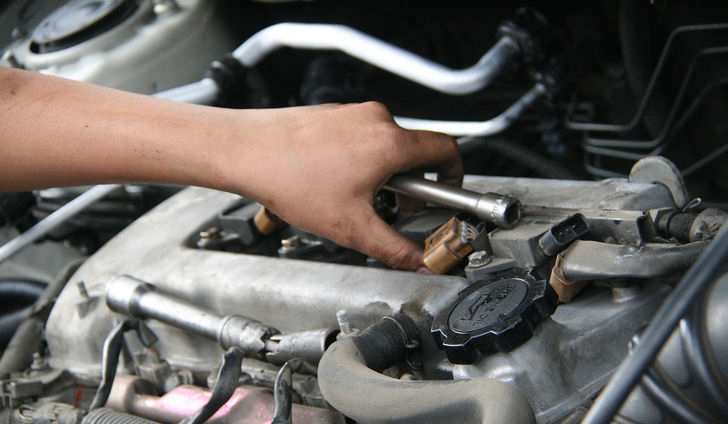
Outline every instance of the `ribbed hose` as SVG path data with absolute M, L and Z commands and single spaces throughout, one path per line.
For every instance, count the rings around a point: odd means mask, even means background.
M 158 424 L 157 422 L 126 413 L 121 412 L 108 408 L 97 408 L 88 413 L 81 422 L 81 424 Z
M 0 279 L 0 306 L 5 305 L 26 305 L 34 303 L 38 299 L 45 289 L 46 284 L 39 281 L 16 279 L 3 279 Z
M 578 174 L 551 160 L 538 153 L 517 144 L 498 139 L 468 137 L 464 137 L 457 140 L 462 150 L 479 148 L 487 150 L 498 155 L 514 161 L 526 167 L 542 177 L 557 179 L 581 179 Z

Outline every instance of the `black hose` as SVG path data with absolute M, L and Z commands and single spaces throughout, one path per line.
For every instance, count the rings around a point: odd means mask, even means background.
M 688 271 L 662 305 L 644 332 L 632 355 L 628 356 L 620 366 L 593 405 L 583 422 L 585 424 L 608 423 L 621 406 L 634 387 L 651 364 L 679 322 L 699 295 L 706 289 L 723 267 L 728 254 L 728 226 L 722 228 L 713 242 Z
M 557 179 L 580 179 L 579 175 L 556 162 L 536 152 L 514 143 L 498 139 L 468 137 L 464 137 L 457 140 L 462 150 L 468 149 L 472 146 L 475 148 L 481 148 L 498 155 L 514 161 L 526 167 L 542 177 Z
M 68 280 L 81 264 L 81 260 L 72 263 L 62 270 L 46 289 L 30 310 L 30 315 L 20 325 L 15 332 L 0 358 L 0 378 L 7 373 L 24 371 L 32 362 L 32 354 L 39 351 L 43 345 L 43 329 L 48 316 L 57 296 L 58 296 Z
M 11 339 L 16 330 L 29 314 L 30 308 L 28 307 L 11 312 L 0 316 L 0 350 L 5 348 Z
M 48 284 L 38 281 L 30 280 L 26 280 L 19 278 L 2 278 L 0 281 L 0 312 L 3 307 L 11 306 L 28 305 L 34 303 L 42 294 Z

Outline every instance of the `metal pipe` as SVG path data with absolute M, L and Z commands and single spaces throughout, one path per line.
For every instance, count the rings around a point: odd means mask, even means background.
M 613 124 L 593 122 L 581 122 L 565 121 L 566 127 L 573 130 L 588 131 L 613 132 L 628 132 L 635 128 L 639 123 L 647 110 L 649 104 L 654 93 L 656 92 L 657 84 L 675 40 L 678 36 L 692 32 L 713 31 L 720 31 L 728 29 L 728 23 L 719 23 L 715 24 L 706 24 L 681 26 L 674 29 L 669 36 L 654 70 L 636 113 L 628 123 L 618 124 Z
M 223 317 L 171 296 L 155 292 L 154 286 L 150 284 L 126 275 L 120 275 L 113 278 L 107 286 L 106 295 L 106 302 L 110 309 L 137 318 L 152 318 L 173 326 L 192 332 L 217 341 L 225 349 L 234 346 L 241 348 L 248 354 L 254 354 L 261 358 L 265 358 L 266 350 L 266 341 L 278 331 L 259 322 L 239 315 L 227 315 Z
M 216 82 L 211 78 L 203 78 L 202 80 L 153 94 L 154 97 L 188 103 L 208 105 L 213 103 L 218 97 L 220 93 L 220 88 Z
M 399 76 L 446 94 L 462 95 L 472 93 L 490 84 L 520 52 L 518 44 L 508 36 L 501 37 L 475 65 L 464 69 L 451 69 L 405 50 L 343 25 L 329 24 L 279 23 L 266 28 L 253 35 L 231 54 L 247 67 L 253 67 L 274 50 L 284 47 L 313 50 L 337 50 Z
M 619 367 L 592 406 L 582 422 L 586 424 L 608 423 L 621 406 L 636 384 L 654 360 L 688 309 L 723 268 L 728 252 L 728 227 L 723 227 L 715 239 L 684 276 L 657 312 L 651 322 L 642 333 L 640 340 L 632 353 Z
M 672 275 L 691 266 L 710 243 L 702 241 L 679 245 L 648 243 L 637 246 L 628 246 L 583 240 L 579 240 L 574 243 L 565 254 L 562 261 L 562 271 L 565 278 L 571 281 L 581 281 L 599 279 L 630 278 L 657 278 Z
M 522 115 L 524 111 L 545 93 L 546 89 L 543 84 L 539 83 L 534 86 L 520 98 L 499 115 L 486 121 L 448 121 L 421 119 L 398 116 L 394 117 L 396 123 L 402 127 L 407 129 L 436 131 L 458 137 L 463 136 L 492 136 L 505 130 Z
M 26 231 L 4 245 L 0 249 L 0 264 L 30 244 L 43 237 L 51 231 L 70 219 L 95 202 L 121 186 L 117 184 L 111 184 L 109 185 L 98 185 L 93 187 L 77 197 L 42 220 Z
M 489 222 L 504 228 L 511 228 L 517 224 L 520 219 L 522 211 L 522 205 L 518 199 L 494 193 L 483 194 L 427 180 L 401 175 L 392 177 L 385 185 L 384 189 L 470 213 L 485 221 Z

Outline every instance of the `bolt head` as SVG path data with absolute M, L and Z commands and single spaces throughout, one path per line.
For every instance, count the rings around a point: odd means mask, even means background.
M 491 262 L 493 256 L 488 252 L 484 250 L 479 250 L 481 251 L 476 251 L 469 255 L 469 266 L 475 268 L 484 266 Z

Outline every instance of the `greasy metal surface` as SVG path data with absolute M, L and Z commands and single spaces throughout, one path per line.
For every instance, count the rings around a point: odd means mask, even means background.
M 65 291 L 61 294 L 49 320 L 47 335 L 52 367 L 67 368 L 78 377 L 97 378 L 100 370 L 101 343 L 116 319 L 103 300 L 106 285 L 113 276 L 126 273 L 154 284 L 160 290 L 219 314 L 240 313 L 280 329 L 284 333 L 336 326 L 336 310 L 348 310 L 353 327 L 363 328 L 383 317 L 404 309 L 417 320 L 423 331 L 428 331 L 431 317 L 468 283 L 461 277 L 426 275 L 415 273 L 200 250 L 186 247 L 187 239 L 221 211 L 231 206 L 240 197 L 227 193 L 198 188 L 189 188 L 138 220 L 101 249 L 72 277 Z M 148 324 L 161 341 L 155 345 L 161 356 L 172 364 L 206 370 L 219 359 L 220 351 L 216 343 L 152 320 Z M 85 283 L 90 298 L 83 297 L 77 287 L 79 281 Z M 425 344 L 425 351 L 437 355 L 433 341 Z
M 75 274 L 59 299 L 49 320 L 47 334 L 52 366 L 67 368 L 76 376 L 94 379 L 99 377 L 102 341 L 113 325 L 115 318 L 102 300 L 106 285 L 113 276 L 126 273 L 154 284 L 158 289 L 221 315 L 236 313 L 260 320 L 285 333 L 336 326 L 336 310 L 347 310 L 353 327 L 364 328 L 383 316 L 404 310 L 414 317 L 423 332 L 428 331 L 433 315 L 468 285 L 461 277 L 427 275 L 405 272 L 200 250 L 188 247 L 188 238 L 200 230 L 220 212 L 240 200 L 237 195 L 199 188 L 190 188 L 164 203 L 126 229 L 101 249 Z M 673 202 L 669 192 L 659 185 L 629 183 L 625 180 L 615 179 L 597 182 L 502 178 L 498 177 L 467 177 L 465 187 L 480 192 L 499 192 L 519 198 L 524 204 L 545 207 L 581 208 L 637 211 L 664 206 Z M 150 326 L 162 341 L 156 346 L 161 356 L 172 364 L 206 370 L 217 361 L 221 352 L 216 343 L 151 320 Z M 427 338 L 424 347 L 427 356 L 435 360 L 443 356 Z M 89 297 L 76 288 L 82 280 L 85 284 Z
M 641 295 L 634 298 L 629 302 L 620 303 L 613 301 L 608 290 L 592 287 L 582 292 L 569 303 L 558 306 L 555 313 L 536 328 L 532 339 L 511 352 L 492 355 L 475 365 L 456 365 L 452 371 L 456 379 L 470 379 L 478 377 L 494 378 L 514 385 L 528 400 L 536 415 L 537 422 L 544 423 L 554 422 L 566 415 L 603 386 L 626 354 L 629 340 L 643 326 L 647 324 L 668 291 L 668 286 L 652 284 L 645 287 Z
M 652 183 L 664 185 L 669 190 L 673 197 L 676 207 L 681 208 L 687 204 L 690 199 L 689 194 L 681 173 L 677 166 L 669 160 L 661 156 L 650 156 L 639 160 L 635 163 L 630 171 L 629 178 L 629 182 L 642 183 Z
M 644 279 L 662 277 L 673 275 L 685 270 L 694 263 L 710 242 L 695 242 L 682 245 L 660 244 L 650 243 L 637 246 L 629 246 L 603 243 L 592 241 L 577 240 L 569 249 L 563 257 L 562 268 L 563 276 L 569 280 L 576 281 L 617 278 L 640 278 Z
M 466 176 L 463 187 L 480 193 L 495 192 L 514 197 L 520 199 L 524 207 L 535 206 L 562 208 L 618 211 L 622 210 L 631 211 L 642 211 L 653 208 L 672 206 L 672 196 L 664 186 L 645 183 L 630 183 L 625 179 L 615 178 L 598 181 L 557 180 L 523 178 L 491 177 L 477 176 Z

